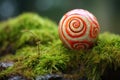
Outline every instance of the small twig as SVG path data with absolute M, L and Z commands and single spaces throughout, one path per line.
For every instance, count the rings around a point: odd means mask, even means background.
M 35 39 L 39 39 L 37 35 L 29 30 L 23 30 L 20 32 L 28 32 L 32 34 L 32 35 Z
M 37 46 L 37 52 L 40 56 L 40 44 L 41 44 L 40 40 L 36 34 L 28 30 L 22 30 L 22 32 L 28 32 L 32 34 L 33 38 L 37 40 L 36 42 Z
M 36 52 L 40 55 L 41 54 L 40 50 L 41 52 L 40 47 L 40 43 L 41 45 L 40 41 L 38 41 L 36 42 L 37 46 L 37 51 L 39 52 Z

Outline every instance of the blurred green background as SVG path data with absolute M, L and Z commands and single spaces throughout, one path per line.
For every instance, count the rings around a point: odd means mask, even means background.
M 58 23 L 62 16 L 68 11 L 72 9 L 79 8 L 85 9 L 89 11 L 94 14 L 97 18 L 101 27 L 101 30 L 102 32 L 107 31 L 115 33 L 120 34 L 120 0 L 0 0 L 0 21 L 3 21 L 8 19 L 12 17 L 14 17 L 24 12 L 35 12 L 43 16 L 47 17 L 53 20 Z

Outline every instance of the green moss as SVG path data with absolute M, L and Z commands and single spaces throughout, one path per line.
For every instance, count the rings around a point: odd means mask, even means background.
M 14 62 L 14 66 L 7 69 L 1 72 L 0 73 L 0 78 L 6 76 L 10 75 L 19 74 L 31 79 L 39 75 L 42 75 L 54 73 L 60 74 L 64 73 L 66 75 L 74 75 L 71 77 L 77 76 L 75 80 L 79 77 L 86 76 L 90 80 L 100 80 L 100 78 L 108 67 L 117 69 L 120 65 L 120 36 L 118 35 L 113 34 L 109 33 L 101 33 L 96 44 L 94 47 L 88 50 L 84 50 L 76 51 L 65 48 L 59 39 L 58 36 L 56 24 L 45 18 L 39 17 L 38 15 L 34 14 L 28 14 L 28 13 L 20 16 L 14 19 L 9 20 L 6 22 L 1 23 L 2 27 L 0 27 L 0 43 L 2 43 L 1 47 L 7 48 L 6 47 L 6 45 L 10 44 L 8 45 L 14 44 L 14 46 L 12 46 L 16 51 L 14 55 L 10 55 L 2 56 L 0 59 L 0 61 L 12 61 Z M 38 47 L 35 43 L 39 41 L 40 41 L 40 45 Z M 8 27 L 8 31 L 6 31 L 5 27 Z
M 53 22 L 46 18 L 43 18 L 35 14 L 29 13 L 25 13 L 27 14 L 23 14 L 19 16 L 18 17 L 11 20 L 11 19 L 7 21 L 1 23 L 0 26 L 0 43 L 2 48 L 0 49 L 5 50 L 7 46 L 11 46 L 14 49 L 16 49 L 20 47 L 25 45 L 26 43 L 29 44 L 35 44 L 36 41 L 40 41 L 42 45 L 43 44 L 46 44 L 58 38 L 57 33 L 57 27 L 56 27 L 57 25 Z

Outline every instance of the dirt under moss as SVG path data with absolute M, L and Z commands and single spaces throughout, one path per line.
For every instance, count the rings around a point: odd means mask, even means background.
M 36 76 L 48 74 L 58 74 L 63 75 L 64 73 L 64 77 L 72 78 L 73 80 L 77 80 L 81 77 L 85 77 L 84 76 L 88 78 L 88 80 L 100 80 L 103 75 L 104 71 L 108 68 L 114 68 L 114 71 L 115 70 L 120 67 L 120 36 L 118 35 L 112 34 L 108 32 L 100 34 L 97 42 L 93 48 L 86 50 L 82 50 L 78 51 L 70 50 L 64 47 L 64 46 L 59 39 L 58 35 L 57 24 L 52 21 L 46 18 L 41 17 L 36 14 L 32 13 L 26 13 L 21 15 L 16 18 L 3 22 L 0 23 L 0 53 L 1 57 L 0 58 L 0 62 L 14 62 L 14 66 L 8 68 L 0 72 L 0 79 L 4 78 L 2 77 L 18 74 L 28 78 L 29 79 L 35 79 Z

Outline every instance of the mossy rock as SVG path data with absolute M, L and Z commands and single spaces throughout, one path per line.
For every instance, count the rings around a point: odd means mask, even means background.
M 23 46 L 25 46 L 25 44 L 33 45 L 34 44 L 35 46 L 35 42 L 41 41 L 40 42 L 40 43 L 45 45 L 57 39 L 58 39 L 57 31 L 57 27 L 56 27 L 57 25 L 53 22 L 46 18 L 43 18 L 37 15 L 38 14 L 29 13 L 25 13 L 27 14 L 23 14 L 17 17 L 18 18 L 11 19 L 7 21 L 3 22 L 0 23 L 0 45 L 1 49 L 0 50 L 5 52 L 6 48 L 10 48 L 14 50 L 15 50 Z
M 0 55 L 2 55 L 0 58 L 0 62 L 7 62 L 9 61 L 14 62 L 14 66 L 8 68 L 0 72 L 0 79 L 2 79 L 6 76 L 8 76 L 18 74 L 28 78 L 29 79 L 35 79 L 36 76 L 50 74 L 56 74 L 63 75 L 64 73 L 64 77 L 69 77 L 73 79 L 71 80 L 77 80 L 81 77 L 85 77 L 84 76 L 88 78 L 88 80 L 100 80 L 104 73 L 107 68 L 112 68 L 116 69 L 120 67 L 120 36 L 106 32 L 107 33 L 101 33 L 98 39 L 96 44 L 93 48 L 86 50 L 82 50 L 76 51 L 68 49 L 62 44 L 58 37 L 57 24 L 52 21 L 46 18 L 41 17 L 36 14 L 32 13 L 26 13 L 21 15 L 16 18 L 3 22 L 0 23 Z

